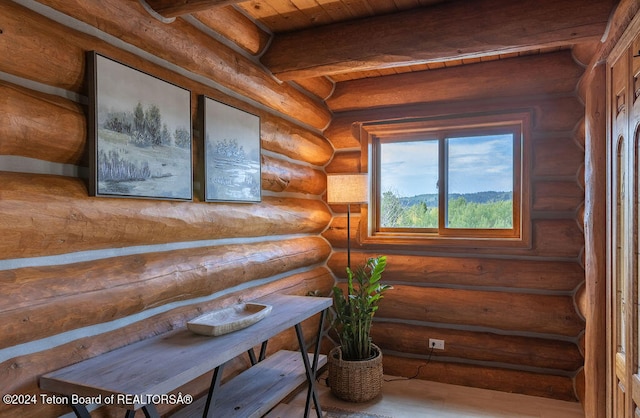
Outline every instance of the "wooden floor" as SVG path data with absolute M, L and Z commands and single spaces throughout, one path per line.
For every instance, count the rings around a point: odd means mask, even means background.
M 340 401 L 332 395 L 321 377 L 318 385 L 322 407 L 326 409 L 332 408 L 357 412 L 364 412 L 385 417 L 400 418 L 462 418 L 497 417 L 512 418 L 521 417 L 552 418 L 585 418 L 580 404 L 530 396 L 444 384 L 420 380 L 402 380 L 388 381 L 396 378 L 386 375 L 381 398 L 362 404 L 357 404 Z M 306 389 L 285 405 L 281 405 L 265 417 L 267 418 L 301 418 L 303 414 L 306 393 Z

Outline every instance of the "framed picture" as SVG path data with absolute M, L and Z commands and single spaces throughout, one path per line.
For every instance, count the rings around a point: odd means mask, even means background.
M 87 54 L 89 85 L 89 135 L 90 169 L 89 194 L 95 196 L 150 198 L 178 200 L 193 200 L 193 184 L 191 114 L 191 92 L 185 89 L 125 65 L 92 51 Z
M 261 157 L 260 134 L 260 120 L 258 116 L 214 100 L 205 96 L 200 96 L 200 103 L 203 138 L 204 162 L 204 200 L 208 202 L 216 201 L 247 202 L 261 202 Z

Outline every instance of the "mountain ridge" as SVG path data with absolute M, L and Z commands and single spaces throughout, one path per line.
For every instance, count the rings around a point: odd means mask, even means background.
M 512 201 L 512 192 L 482 191 L 483 192 L 465 193 L 454 193 L 450 194 L 450 198 L 454 200 L 463 197 L 468 203 L 487 203 L 503 201 Z M 422 194 L 409 197 L 399 197 L 398 199 L 403 207 L 410 207 L 416 204 L 424 202 L 429 207 L 437 206 L 437 200 L 438 196 L 436 192 L 432 194 Z

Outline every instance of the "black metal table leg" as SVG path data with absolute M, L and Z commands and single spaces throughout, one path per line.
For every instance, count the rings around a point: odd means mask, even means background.
M 215 368 L 212 378 L 212 381 L 209 390 L 205 407 L 203 414 L 203 418 L 212 418 L 214 415 L 214 408 L 213 408 L 215 400 L 214 391 L 219 387 L 222 375 L 222 372 L 224 364 L 223 364 Z
M 248 357 L 249 355 L 250 362 L 252 366 L 256 365 L 258 361 L 257 361 L 253 347 L 247 351 Z
M 263 361 L 266 357 L 266 353 L 267 349 L 268 340 L 267 340 L 263 342 L 261 346 L 261 349 L 258 362 L 259 361 Z
M 266 350 L 268 342 L 268 340 L 267 340 L 262 343 L 260 353 L 258 359 L 256 359 L 254 350 L 252 348 L 247 351 L 252 366 L 256 365 L 258 362 L 263 361 L 266 357 Z
M 143 406 L 142 410 L 146 418 L 160 418 L 160 416 L 155 405 L 151 404 Z M 134 414 L 135 416 L 135 412 L 134 410 Z
M 77 404 L 71 404 L 71 407 L 78 418 L 91 418 L 89 413 L 85 405 Z
M 322 310 L 321 315 L 320 322 L 316 339 L 313 362 L 313 364 L 310 364 L 306 350 L 306 346 L 303 335 L 302 329 L 300 324 L 295 325 L 296 332 L 305 368 L 308 384 L 307 396 L 306 400 L 304 417 L 307 418 L 309 416 L 310 404 L 312 398 L 316 409 L 316 414 L 318 418 L 322 418 L 322 412 L 315 384 L 318 360 L 323 328 L 327 310 Z

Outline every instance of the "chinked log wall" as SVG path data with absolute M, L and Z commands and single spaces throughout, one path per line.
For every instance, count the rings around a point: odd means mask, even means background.
M 373 338 L 385 352 L 384 366 L 387 373 L 452 383 L 568 400 L 583 396 L 580 389 L 574 391 L 574 378 L 580 375 L 584 360 L 582 351 L 585 322 L 576 305 L 576 295 L 583 289 L 585 276 L 581 258 L 584 244 L 583 224 L 584 178 L 584 106 L 574 92 L 584 69 L 572 59 L 570 51 L 528 56 L 418 73 L 408 73 L 371 80 L 365 79 L 340 82 L 328 103 L 336 113 L 326 135 L 336 148 L 336 154 L 326 172 L 358 172 L 361 167 L 358 123 L 379 120 L 526 109 L 532 111 L 531 198 L 530 206 L 533 236 L 531 248 L 519 249 L 404 247 L 391 244 L 363 245 L 352 241 L 353 263 L 378 254 L 389 255 L 385 281 L 395 286 L 383 300 L 373 328 Z M 337 215 L 324 235 L 335 248 L 346 249 L 346 217 Z M 337 276 L 344 278 L 343 268 L 346 258 L 344 251 L 337 251 L 330 257 L 329 264 Z M 423 367 L 429 355 L 428 338 L 445 339 L 445 351 L 434 351 L 429 364 Z M 352 237 L 358 237 L 359 212 L 352 213 Z M 333 207 L 334 211 L 344 213 L 346 207 Z
M 321 133 L 331 117 L 326 107 L 290 85 L 278 83 L 251 58 L 262 51 L 269 37 L 232 9 L 197 13 L 166 25 L 150 16 L 137 1 L 119 0 L 88 2 L 80 0 L 0 1 L 0 135 L 0 315 L 0 388 L 2 393 L 38 394 L 37 379 L 41 374 L 172 329 L 203 312 L 273 292 L 303 294 L 317 290 L 327 295 L 334 280 L 324 264 L 332 249 L 320 235 L 332 218 L 321 197 L 327 185 L 322 167 L 331 159 L 334 150 Z M 197 96 L 203 94 L 261 116 L 263 198 L 260 204 L 237 204 L 171 201 L 88 197 L 86 185 L 87 143 L 85 52 L 90 49 L 191 90 L 193 126 L 197 126 Z M 69 412 L 69 407 L 38 404 L 15 407 L 0 403 L 0 417 L 47 417 Z M 270 350 L 295 347 L 295 336 L 289 333 L 270 343 Z M 183 393 L 198 394 L 209 385 L 208 375 L 183 388 Z M 219 25 L 219 14 L 234 18 L 233 33 L 225 33 L 232 25 Z M 221 32 L 241 47 L 237 51 L 218 41 Z M 199 167 L 201 153 L 194 128 L 194 165 Z M 116 412 L 102 407 L 94 416 L 111 416 Z M 246 366 L 247 360 L 237 360 L 230 374 Z

